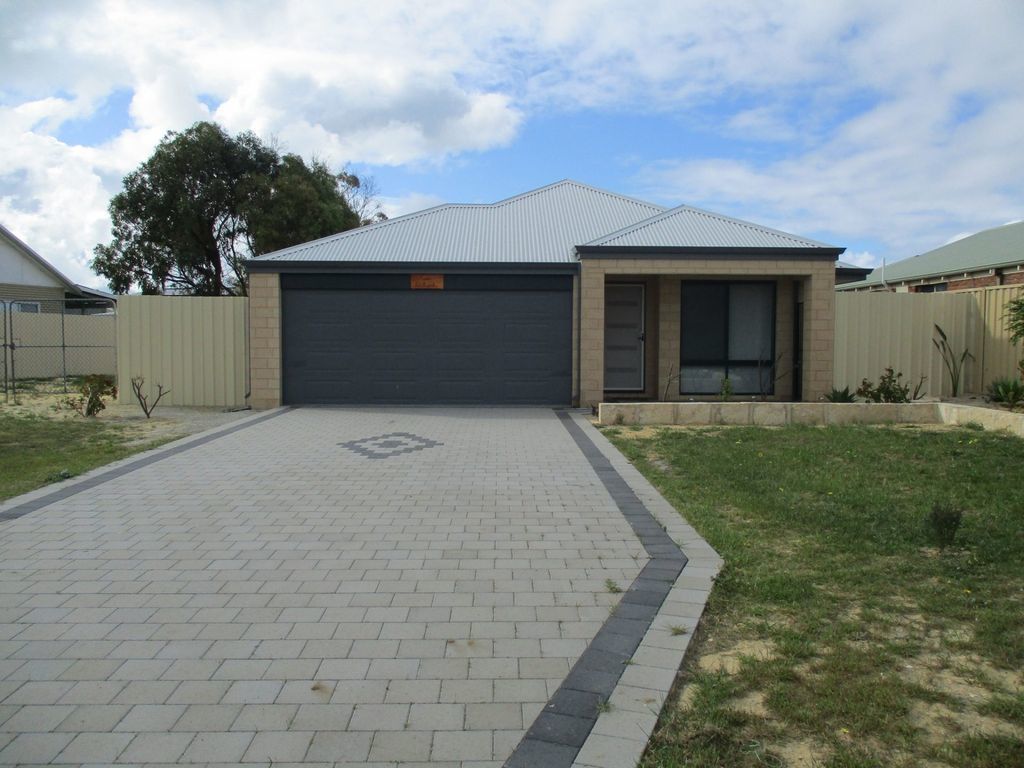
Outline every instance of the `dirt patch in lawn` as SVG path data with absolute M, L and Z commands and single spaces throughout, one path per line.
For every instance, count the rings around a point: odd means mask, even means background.
M 108 401 L 105 408 L 95 418 L 99 423 L 119 425 L 122 429 L 126 445 L 139 445 L 176 439 L 230 423 L 251 414 L 251 410 L 231 410 L 215 407 L 197 407 L 159 406 L 148 420 L 136 403 Z M 62 393 L 45 393 L 33 392 L 19 395 L 18 402 L 0 403 L 0 414 L 19 416 L 38 416 L 55 420 L 79 420 L 84 418 L 72 409 L 63 406 L 63 401 L 69 396 Z
M 730 675 L 736 674 L 740 670 L 744 657 L 760 661 L 772 659 L 774 655 L 772 645 L 762 640 L 742 640 L 722 651 L 702 654 L 698 660 L 698 665 L 701 670 L 708 672 L 724 672 Z
M 811 740 L 798 740 L 771 746 L 771 751 L 784 761 L 784 765 L 788 768 L 816 768 L 824 763 L 829 755 L 829 751 L 825 749 L 819 744 Z

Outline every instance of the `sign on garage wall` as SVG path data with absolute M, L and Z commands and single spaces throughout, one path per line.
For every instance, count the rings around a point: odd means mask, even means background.
M 444 290 L 444 274 L 410 274 L 410 288 L 413 290 Z

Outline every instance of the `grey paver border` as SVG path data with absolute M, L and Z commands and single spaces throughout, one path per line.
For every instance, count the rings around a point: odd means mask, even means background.
M 170 457 L 273 418 L 289 410 L 288 406 L 265 412 L 257 413 L 234 422 L 181 438 L 159 447 L 98 468 L 82 475 L 59 484 L 51 485 L 20 495 L 0 504 L 0 522 L 15 520 L 40 509 Z
M 638 764 L 653 729 L 721 564 L 720 558 L 659 494 L 581 414 L 560 411 L 556 413 L 630 525 L 650 558 L 567 676 L 504 765 L 508 768 L 607 768 Z M 689 567 L 691 550 L 697 560 Z

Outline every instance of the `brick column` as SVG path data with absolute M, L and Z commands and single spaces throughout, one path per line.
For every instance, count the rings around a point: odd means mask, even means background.
M 281 307 L 280 276 L 276 273 L 256 273 L 249 276 L 249 331 L 250 353 L 250 404 L 253 409 L 259 410 L 273 408 L 281 405 Z
M 581 265 L 581 310 L 580 333 L 581 346 L 580 357 L 580 406 L 586 408 L 594 406 L 603 399 L 604 382 L 603 377 L 605 279 L 604 270 L 598 263 L 583 261 Z
M 662 275 L 659 279 L 660 292 L 659 307 L 659 323 L 657 331 L 659 370 L 655 400 L 660 401 L 664 399 L 673 401 L 681 399 L 679 393 L 680 385 L 679 381 L 680 341 L 681 281 L 679 277 L 670 275 Z
M 816 266 L 804 284 L 804 320 L 803 349 L 804 364 L 803 397 L 804 401 L 818 401 L 834 387 L 834 334 L 835 272 L 834 263 L 825 261 Z

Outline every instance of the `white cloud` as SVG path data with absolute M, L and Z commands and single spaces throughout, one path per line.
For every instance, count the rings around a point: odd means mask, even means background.
M 881 264 L 881 259 L 869 251 L 850 251 L 848 250 L 839 257 L 840 261 L 854 266 L 875 268 Z
M 163 133 L 211 116 L 233 131 L 249 129 L 331 162 L 430 166 L 460 155 L 507 146 L 534 114 L 586 109 L 674 115 L 691 126 L 743 143 L 749 152 L 690 158 L 685 149 L 637 171 L 635 192 L 711 207 L 809 235 L 871 240 L 895 255 L 926 250 L 948 236 L 1021 215 L 1024 167 L 1017 134 L 1024 121 L 1024 59 L 1017 50 L 1024 30 L 1024 5 L 1010 0 L 977 3 L 712 0 L 682 5 L 676 0 L 649 0 L 627 6 L 615 0 L 523 0 L 517 3 L 446 0 L 370 3 L 177 0 L 73 0 L 33 3 L 0 0 L 4 36 L 0 43 L 0 218 L 61 268 L 84 280 L 91 246 L 107 237 L 106 203 L 122 176 L 145 158 Z M 112 91 L 130 90 L 130 125 L 98 147 L 71 146 L 56 138 L 65 121 L 92 117 Z
M 767 104 L 731 117 L 728 127 L 747 124 L 755 131 L 765 122 L 774 130 L 780 113 L 788 116 L 781 128 L 804 126 L 806 133 L 786 153 L 749 159 L 732 157 L 690 159 L 668 158 L 639 170 L 637 180 L 642 190 L 665 198 L 690 200 L 806 234 L 827 232 L 834 238 L 868 239 L 882 244 L 892 260 L 932 249 L 960 231 L 974 232 L 1019 214 L 1024 204 L 1024 153 L 1020 151 L 1019 126 L 1024 124 L 1024 102 L 1018 86 L 1024 76 L 1024 61 L 1017 52 L 1024 27 L 1024 5 L 997 2 L 984 4 L 889 4 L 863 12 L 858 28 L 836 44 L 844 79 L 811 91 L 811 95 L 828 92 L 833 103 L 857 105 L 846 115 L 823 110 L 821 127 L 815 127 L 815 103 L 785 104 L 786 94 L 771 93 Z M 801 75 L 807 83 L 826 76 L 834 62 L 825 67 L 811 64 Z
M 443 204 L 446 201 L 435 195 L 424 193 L 412 193 L 396 197 L 382 197 L 381 202 L 385 214 L 391 218 L 420 211 Z

